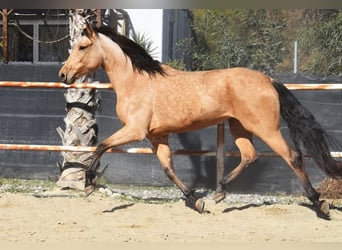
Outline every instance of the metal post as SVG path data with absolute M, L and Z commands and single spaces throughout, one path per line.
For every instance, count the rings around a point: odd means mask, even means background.
M 34 23 L 33 26 L 33 39 L 34 37 L 33 46 L 33 63 L 38 63 L 39 61 L 39 43 L 35 41 L 37 41 L 39 41 L 39 25 L 38 23 Z
M 224 123 L 221 123 L 217 125 L 217 148 L 216 157 L 217 161 L 216 168 L 216 183 L 217 187 L 223 176 L 224 168 Z
M 297 74 L 298 70 L 298 49 L 297 51 L 298 47 L 298 43 L 296 40 L 294 43 L 294 74 Z

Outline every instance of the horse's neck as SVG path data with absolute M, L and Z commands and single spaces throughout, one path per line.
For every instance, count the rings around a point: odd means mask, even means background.
M 130 66 L 128 61 L 127 63 L 126 61 L 125 65 L 113 63 L 109 63 L 109 65 L 105 65 L 104 67 L 104 71 L 105 69 L 107 75 L 115 90 L 116 92 L 123 85 L 132 79 L 133 72 L 133 68 L 128 66 Z
M 111 82 L 116 92 L 120 87 L 120 86 L 125 84 L 126 82 L 131 80 L 134 73 L 133 67 L 130 58 L 126 56 L 118 45 L 105 36 L 101 35 L 102 44 L 104 55 L 104 62 L 103 67 Z

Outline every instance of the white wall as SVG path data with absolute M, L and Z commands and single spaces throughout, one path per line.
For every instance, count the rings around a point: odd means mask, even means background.
M 135 31 L 138 33 L 144 34 L 153 41 L 153 47 L 156 47 L 153 57 L 161 62 L 162 40 L 162 21 L 163 9 L 125 9 L 130 17 Z

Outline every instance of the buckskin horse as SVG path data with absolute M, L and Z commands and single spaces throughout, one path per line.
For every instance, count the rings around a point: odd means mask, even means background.
M 76 79 L 101 67 L 106 71 L 117 97 L 116 111 L 123 127 L 103 141 L 97 146 L 93 160 L 86 171 L 85 191 L 88 196 L 95 189 L 98 161 L 105 151 L 113 147 L 148 138 L 168 178 L 173 181 L 185 196 L 186 205 L 201 213 L 204 209 L 204 201 L 179 179 L 174 171 L 168 137 L 170 133 L 179 133 L 203 128 L 228 120 L 230 131 L 241 154 L 241 161 L 233 171 L 223 177 L 218 186 L 214 198 L 217 203 L 225 198 L 225 186 L 241 173 L 248 165 L 256 159 L 256 153 L 252 140 L 252 135 L 259 137 L 273 150 L 282 157 L 298 177 L 308 197 L 321 213 L 328 215 L 329 207 L 327 202 L 319 199 L 320 194 L 313 188 L 306 172 L 300 146 L 302 144 L 317 166 L 331 177 L 342 177 L 342 163 L 334 159 L 330 153 L 328 136 L 312 115 L 285 86 L 259 71 L 241 67 L 193 72 L 180 71 L 156 61 L 138 44 L 107 27 L 96 28 L 87 23 L 82 35 L 58 74 L 65 84 L 72 84 Z M 290 145 L 280 132 L 280 115 L 286 121 L 294 147 Z

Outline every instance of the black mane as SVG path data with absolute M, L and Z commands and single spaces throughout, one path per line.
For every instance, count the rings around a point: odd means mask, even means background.
M 100 33 L 108 37 L 120 46 L 124 53 L 130 58 L 132 62 L 133 68 L 139 72 L 145 71 L 149 74 L 153 75 L 157 73 L 164 75 L 165 73 L 161 66 L 161 63 L 158 61 L 153 59 L 146 51 L 146 50 L 136 43 L 128 38 L 124 36 L 119 34 L 113 29 L 105 26 L 99 27 L 94 27 L 95 32 Z

